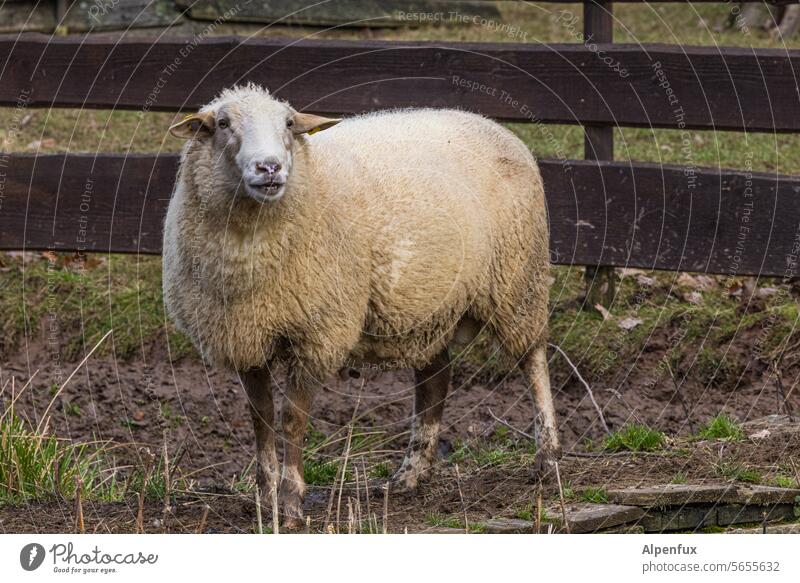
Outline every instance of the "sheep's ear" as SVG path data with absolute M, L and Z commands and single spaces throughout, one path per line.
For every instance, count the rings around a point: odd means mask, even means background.
M 180 121 L 169 128 L 169 132 L 175 137 L 183 139 L 190 139 L 195 137 L 199 134 L 212 134 L 215 122 L 213 112 L 208 112 L 200 112 L 186 116 Z
M 294 124 L 292 129 L 293 133 L 298 134 L 308 133 L 309 135 L 331 127 L 342 120 L 338 118 L 328 118 L 311 114 L 301 113 L 294 114 Z

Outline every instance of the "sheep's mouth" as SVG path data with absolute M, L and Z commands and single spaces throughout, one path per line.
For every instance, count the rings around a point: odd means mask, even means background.
M 282 196 L 285 183 L 282 181 L 271 181 L 273 182 L 257 183 L 253 183 L 247 184 L 247 191 L 250 196 L 259 202 L 263 202 L 274 201 L 278 199 Z

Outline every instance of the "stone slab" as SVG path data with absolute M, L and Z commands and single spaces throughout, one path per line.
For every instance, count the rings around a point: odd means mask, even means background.
M 794 520 L 794 504 L 779 504 L 764 506 L 748 505 L 728 504 L 717 507 L 717 525 L 722 526 L 750 523 L 760 523 L 765 520 L 768 522 Z
M 731 484 L 714 485 L 668 484 L 667 485 L 607 490 L 608 500 L 617 504 L 643 507 L 648 508 L 661 508 L 675 506 L 681 506 L 689 504 L 700 504 L 715 503 L 721 500 L 729 500 L 725 497 L 736 487 Z
M 640 507 L 614 504 L 571 504 L 566 506 L 567 519 L 571 533 L 590 533 L 637 521 L 644 516 L 644 512 Z M 552 507 L 547 509 L 547 514 L 551 521 L 558 526 L 559 530 L 562 530 L 562 515 L 560 507 Z
M 788 524 L 767 525 L 766 530 L 766 534 L 800 534 L 800 523 L 795 522 Z M 764 530 L 763 527 L 754 527 L 752 528 L 736 528 L 726 531 L 725 534 L 763 534 Z
M 736 504 L 758 505 L 781 504 L 795 504 L 798 497 L 800 497 L 800 489 L 781 488 L 768 486 L 756 485 L 739 485 L 734 490 L 733 488 L 725 498 L 725 501 Z
M 681 506 L 669 508 L 661 511 L 657 510 L 649 510 L 639 522 L 646 532 L 654 533 L 686 530 L 691 531 L 710 526 L 716 525 L 717 517 L 716 509 L 712 506 Z
M 493 518 L 482 523 L 485 528 L 485 532 L 491 534 L 529 534 L 535 532 L 535 522 L 519 519 L 515 519 Z

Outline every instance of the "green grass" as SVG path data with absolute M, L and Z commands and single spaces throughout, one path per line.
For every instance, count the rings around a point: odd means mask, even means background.
M 580 498 L 583 501 L 592 503 L 603 504 L 608 503 L 608 496 L 604 489 L 600 488 L 590 487 L 581 491 Z
M 426 516 L 425 521 L 428 524 L 435 527 L 444 528 L 448 528 L 464 530 L 464 521 L 463 516 L 448 516 L 437 513 L 431 513 Z M 469 526 L 469 533 L 483 533 L 486 529 L 484 525 L 480 523 L 471 523 Z
M 83 495 L 89 498 L 106 499 L 112 497 L 118 492 L 113 469 L 109 463 L 104 450 L 109 445 L 104 443 L 75 443 L 37 432 L 35 426 L 18 416 L 13 410 L 7 409 L 0 421 L 0 502 L 16 504 L 59 496 L 73 498 L 80 480 Z
M 128 493 L 140 493 L 146 472 L 143 467 L 129 468 L 129 476 L 117 466 L 114 445 L 108 442 L 75 442 L 40 433 L 27 421 L 9 411 L 0 422 L 0 503 L 20 504 L 57 498 L 74 499 L 79 483 L 84 500 L 111 501 L 122 501 Z M 163 459 L 159 457 L 149 472 L 145 490 L 145 499 L 163 500 L 166 492 L 166 477 L 163 470 Z M 185 490 L 189 483 L 180 476 L 174 478 L 174 470 L 170 492 Z
M 83 500 L 122 501 L 127 494 L 144 492 L 146 499 L 163 500 L 167 490 L 167 479 L 163 455 L 152 455 L 141 450 L 137 463 L 131 466 L 120 467 L 118 459 L 123 446 L 109 441 L 72 441 L 47 433 L 47 423 L 35 423 L 17 413 L 10 400 L 0 414 L 0 504 L 19 504 L 56 498 L 69 499 L 74 498 L 80 485 Z M 188 490 L 192 483 L 173 465 L 169 470 L 170 480 L 170 493 Z M 5 397 L 0 389 L 0 397 Z
M 619 430 L 614 432 L 605 440 L 604 449 L 611 452 L 623 451 L 640 452 L 645 452 L 654 451 L 662 448 L 665 443 L 665 435 L 661 432 L 639 424 L 631 424 L 625 426 Z
M 763 481 L 763 475 L 758 470 L 749 467 L 741 463 L 735 462 L 723 462 L 717 465 L 716 470 L 717 474 L 730 481 L 759 484 Z
M 314 485 L 328 485 L 333 484 L 339 471 L 340 464 L 336 461 L 322 461 L 315 459 L 306 459 L 304 462 L 304 477 L 307 484 Z
M 698 433 L 698 437 L 702 439 L 718 439 L 732 441 L 737 441 L 743 439 L 744 433 L 740 425 L 724 413 L 720 413 L 708 422 L 704 428 Z
M 522 442 L 517 442 L 505 433 L 500 434 L 504 437 L 498 438 L 496 432 L 493 439 L 478 439 L 456 442 L 454 449 L 449 458 L 452 463 L 467 464 L 472 464 L 481 468 L 486 468 L 500 466 L 524 466 L 533 463 L 535 458 L 536 448 L 534 443 Z
M 392 474 L 391 465 L 387 462 L 383 461 L 375 464 L 370 467 L 369 472 L 369 477 L 382 479 L 389 478 Z
M 426 516 L 425 521 L 429 525 L 437 527 L 460 529 L 464 528 L 463 518 L 447 516 L 436 513 L 431 513 Z
M 190 341 L 165 320 L 161 287 L 161 262 L 158 257 L 90 256 L 86 264 L 75 260 L 72 254 L 42 254 L 29 260 L 0 254 L 0 266 L 4 270 L 0 291 L 0 354 L 7 355 L 18 349 L 23 341 L 37 335 L 42 327 L 46 326 L 65 361 L 77 360 L 97 343 L 109 329 L 114 328 L 115 334 L 98 348 L 98 354 L 113 354 L 120 359 L 129 358 L 153 342 L 169 339 L 172 357 L 176 359 L 193 352 Z
M 670 483 L 675 484 L 686 484 L 687 482 L 687 476 L 682 472 L 678 472 L 672 479 Z
M 780 474 L 773 477 L 772 483 L 776 486 L 782 488 L 787 488 L 792 489 L 800 487 L 798 483 L 796 478 L 787 475 Z

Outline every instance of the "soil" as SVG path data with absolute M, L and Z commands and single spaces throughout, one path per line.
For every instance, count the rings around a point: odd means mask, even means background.
M 91 357 L 76 373 L 55 403 L 48 430 L 60 437 L 78 441 L 109 440 L 119 444 L 120 464 L 138 464 L 143 446 L 157 452 L 166 442 L 171 460 L 179 454 L 181 472 L 193 479 L 192 492 L 178 495 L 164 526 L 162 502 L 146 502 L 144 530 L 179 532 L 253 532 L 255 517 L 252 495 L 230 488 L 249 466 L 254 455 L 251 424 L 242 389 L 232 373 L 210 367 L 192 357 L 171 364 L 164 351 L 150 347 L 145 358 L 121 361 L 108 357 Z M 615 368 L 616 373 L 592 379 L 592 390 L 612 431 L 629 422 L 640 422 L 668 433 L 671 445 L 661 453 L 565 457 L 560 464 L 561 481 L 572 490 L 664 484 L 681 475 L 691 483 L 724 481 L 720 467 L 745 467 L 757 470 L 766 481 L 800 466 L 800 433 L 793 421 L 772 428 L 770 436 L 738 442 L 698 441 L 685 437 L 723 409 L 744 423 L 778 413 L 777 389 L 764 368 L 751 364 L 733 388 L 700 383 L 690 377 L 681 384 L 664 375 L 653 380 L 666 340 L 654 337 L 651 350 Z M 452 390 L 447 402 L 440 450 L 443 456 L 430 479 L 411 497 L 390 496 L 388 520 L 390 531 L 423 531 L 431 527 L 431 515 L 462 517 L 465 506 L 472 524 L 491 517 L 511 517 L 535 500 L 539 486 L 526 464 L 463 464 L 457 478 L 454 464 L 445 457 L 459 444 L 485 443 L 501 426 L 494 417 L 528 433 L 533 407 L 524 379 L 516 373 L 498 379 L 465 362 L 457 365 Z M 370 464 L 384 460 L 395 468 L 402 456 L 412 409 L 413 377 L 411 371 L 388 371 L 365 381 L 357 426 L 388 436 L 378 450 L 365 453 Z M 52 361 L 46 345 L 30 346 L 2 364 L 2 384 L 14 377 L 16 391 L 35 373 L 34 380 L 16 402 L 17 410 L 37 423 L 52 399 L 52 387 L 58 387 L 78 364 Z M 585 451 L 587 440 L 600 441 L 606 434 L 584 386 L 573 374 L 555 371 L 553 388 L 565 451 Z M 61 532 L 75 529 L 73 501 L 47 501 L 0 508 L 0 532 Z M 362 381 L 332 379 L 314 403 L 312 426 L 324 435 L 340 435 L 352 416 Z M 84 502 L 86 530 L 102 532 L 132 532 L 136 528 L 137 500 L 133 492 L 121 503 Z M 311 486 L 305 503 L 313 531 L 324 529 L 331 487 Z M 382 517 L 382 479 L 372 479 L 371 511 Z M 754 340 L 743 333 L 730 350 L 744 359 Z M 345 486 L 340 515 L 345 521 L 348 496 L 355 497 L 355 489 Z M 556 500 L 558 490 L 552 482 L 544 484 L 544 500 Z M 798 371 L 785 370 L 784 384 L 792 387 Z M 796 393 L 788 399 L 795 410 L 800 410 L 800 395 Z M 342 442 L 329 446 L 330 455 L 342 454 Z M 364 491 L 358 496 L 363 515 L 367 513 Z M 203 522 L 205 505 L 211 508 Z

